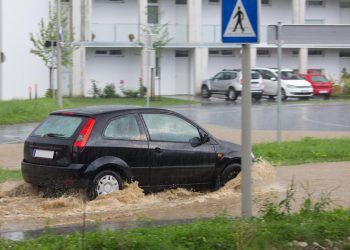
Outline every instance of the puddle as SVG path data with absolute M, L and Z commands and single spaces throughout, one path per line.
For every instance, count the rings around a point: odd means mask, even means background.
M 81 222 L 84 211 L 85 211 L 88 224 L 98 221 L 135 221 L 141 218 L 148 218 L 158 220 L 173 220 L 194 218 L 209 217 L 224 213 L 232 215 L 240 215 L 240 176 L 236 177 L 219 190 L 215 192 L 194 192 L 180 188 L 147 195 L 138 187 L 137 183 L 131 183 L 122 191 L 99 197 L 95 200 L 85 203 L 79 194 L 54 198 L 47 198 L 43 191 L 37 189 L 23 182 L 7 182 L 0 185 L 0 232 L 13 231 L 18 228 L 23 229 L 41 228 L 46 226 L 65 225 Z M 253 183 L 253 197 L 257 199 L 270 198 L 284 190 L 276 184 L 275 170 L 268 162 L 255 163 L 252 169 Z

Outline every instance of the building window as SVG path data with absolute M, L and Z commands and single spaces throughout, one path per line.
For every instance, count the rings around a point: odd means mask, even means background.
M 187 0 L 175 0 L 175 4 L 178 5 L 186 5 L 187 4 Z
M 262 57 L 267 57 L 271 56 L 270 53 L 271 52 L 267 49 L 258 49 L 257 52 L 257 56 Z
M 323 50 L 309 49 L 308 51 L 308 55 L 311 56 L 323 56 L 324 54 Z
M 121 50 L 112 49 L 110 50 L 95 50 L 95 55 L 98 56 L 116 56 L 120 57 L 123 56 L 123 51 Z
M 292 50 L 292 55 L 294 56 L 298 56 L 299 54 L 299 50 Z
M 209 50 L 209 56 L 234 56 L 234 51 L 231 49 L 224 49 L 220 50 L 213 49 Z
M 149 24 L 158 24 L 159 22 L 159 5 L 158 0 L 148 0 L 147 13 L 147 20 Z
M 123 51 L 121 50 L 109 50 L 109 55 L 112 56 L 123 56 Z
M 350 50 L 343 50 L 345 51 L 340 51 L 339 53 L 339 57 L 350 57 Z
M 266 5 L 271 6 L 271 1 L 269 0 L 261 0 L 261 5 Z
M 212 4 L 219 4 L 220 2 L 220 0 L 209 0 L 209 3 Z
M 109 0 L 110 2 L 114 2 L 123 3 L 125 1 L 123 0 Z
M 350 8 L 350 1 L 342 0 L 339 2 L 340 8 Z
M 309 69 L 308 68 L 307 73 L 314 74 L 324 74 L 324 69 L 317 68 L 313 69 L 312 69 L 313 68 Z
M 307 6 L 310 7 L 324 7 L 325 4 L 323 0 L 307 0 Z
M 175 50 L 175 57 L 188 57 L 189 55 L 189 51 L 187 50 Z
M 323 24 L 325 23 L 324 19 L 305 19 L 305 24 Z

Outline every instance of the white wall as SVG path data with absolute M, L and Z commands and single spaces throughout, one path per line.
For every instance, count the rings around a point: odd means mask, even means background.
M 128 0 L 121 2 L 113 2 L 106 0 L 93 0 L 92 7 L 92 22 L 103 23 L 137 23 L 138 19 L 138 0 Z
M 234 56 L 210 56 L 209 54 L 208 65 L 208 74 L 207 78 L 213 77 L 213 76 L 219 72 L 224 69 L 240 69 L 241 67 L 241 60 L 240 49 L 235 49 L 234 52 Z
M 120 94 L 120 80 L 123 80 L 124 82 L 125 89 L 132 89 L 137 90 L 139 87 L 139 78 L 141 75 L 141 49 L 123 49 L 123 56 L 120 57 L 116 56 L 95 56 L 95 49 L 88 48 L 86 56 L 86 68 L 85 95 L 89 95 L 89 91 L 91 90 L 91 80 L 95 80 L 98 82 L 98 86 L 103 89 L 104 86 L 111 83 L 115 84 L 117 90 Z
M 323 19 L 325 24 L 338 24 L 340 23 L 339 12 L 340 14 L 339 1 L 337 0 L 338 1 L 330 0 L 325 0 L 324 2 L 324 6 L 322 7 L 310 7 L 306 5 L 306 13 L 305 18 L 308 19 Z
M 48 70 L 39 58 L 29 52 L 32 47 L 29 37 L 30 32 L 34 33 L 38 32 L 38 24 L 41 18 L 47 21 L 48 11 L 48 0 L 37 0 L 33 1 L 23 0 L 6 0 L 2 2 L 3 6 L 1 15 L 3 19 L 3 28 L 2 32 L 3 36 L 3 50 L 6 56 L 6 60 L 3 64 L 3 99 L 24 98 L 29 98 L 28 89 L 30 85 L 34 90 L 34 84 L 38 84 L 38 95 L 43 96 L 47 88 L 49 88 L 49 77 Z
M 176 71 L 175 56 L 175 50 L 173 49 L 163 49 L 161 53 L 161 94 L 164 95 L 171 95 L 175 93 L 176 92 L 175 69 Z

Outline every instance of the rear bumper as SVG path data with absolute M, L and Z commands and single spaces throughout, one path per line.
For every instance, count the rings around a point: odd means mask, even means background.
M 320 88 L 315 87 L 314 90 L 314 95 L 324 95 L 331 94 L 332 92 L 332 88 L 327 88 L 323 87 L 325 88 L 319 87 Z
M 23 179 L 27 182 L 35 185 L 48 187 L 53 188 L 69 188 L 73 187 L 78 188 L 85 188 L 89 186 L 90 180 L 84 177 L 84 172 L 87 166 L 83 164 L 72 164 L 66 167 L 49 166 L 29 163 L 22 161 L 21 167 Z

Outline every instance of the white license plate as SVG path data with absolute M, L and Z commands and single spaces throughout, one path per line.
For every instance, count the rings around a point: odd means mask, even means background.
M 306 90 L 301 90 L 302 93 L 308 93 L 310 91 Z
M 34 149 L 33 152 L 33 157 L 38 158 L 40 158 L 53 159 L 54 155 L 54 151 L 44 150 Z
M 319 93 L 328 93 L 328 91 L 326 90 L 320 90 Z

